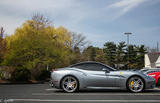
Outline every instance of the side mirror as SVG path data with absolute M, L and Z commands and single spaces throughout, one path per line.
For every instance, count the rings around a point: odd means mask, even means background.
M 102 71 L 105 71 L 107 73 L 111 72 L 106 68 L 103 68 Z

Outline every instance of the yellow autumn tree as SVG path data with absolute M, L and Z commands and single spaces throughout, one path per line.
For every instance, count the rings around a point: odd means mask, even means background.
M 30 71 L 33 80 L 34 79 L 39 79 L 39 78 L 43 72 L 41 71 L 45 71 L 47 69 L 52 69 L 58 67 L 62 67 L 68 65 L 69 62 L 68 57 L 71 42 L 70 37 L 68 34 L 68 30 L 63 27 L 54 28 L 51 24 L 47 19 L 40 15 L 34 15 L 32 19 L 33 20 L 28 20 L 20 27 L 15 30 L 14 34 L 5 38 L 5 39 L 7 43 L 7 50 L 8 50 L 4 58 L 4 60 L 3 64 L 10 66 L 13 66 L 19 68 L 24 68 Z

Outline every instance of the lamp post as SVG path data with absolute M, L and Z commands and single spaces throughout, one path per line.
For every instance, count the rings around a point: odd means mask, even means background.
M 129 70 L 129 35 L 133 34 L 130 32 L 126 32 L 123 34 L 127 35 L 127 41 L 128 53 L 128 60 L 127 67 Z

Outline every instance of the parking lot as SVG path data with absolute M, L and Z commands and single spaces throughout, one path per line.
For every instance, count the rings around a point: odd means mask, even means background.
M 48 83 L 43 83 L 45 84 L 20 84 L 4 85 L 0 85 L 0 103 L 11 103 L 9 102 L 18 103 L 42 103 L 46 102 L 53 103 L 74 103 L 78 102 L 87 103 L 128 103 L 160 103 L 160 88 L 158 87 L 154 88 L 156 89 L 146 90 L 142 93 L 131 93 L 125 90 L 94 90 L 82 91 L 75 93 L 65 93 L 61 90 L 55 89 L 56 88 L 51 88 Z

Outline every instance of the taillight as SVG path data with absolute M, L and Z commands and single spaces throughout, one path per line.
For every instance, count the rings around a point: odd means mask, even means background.
M 55 72 L 56 70 L 57 69 L 52 69 L 52 72 Z

